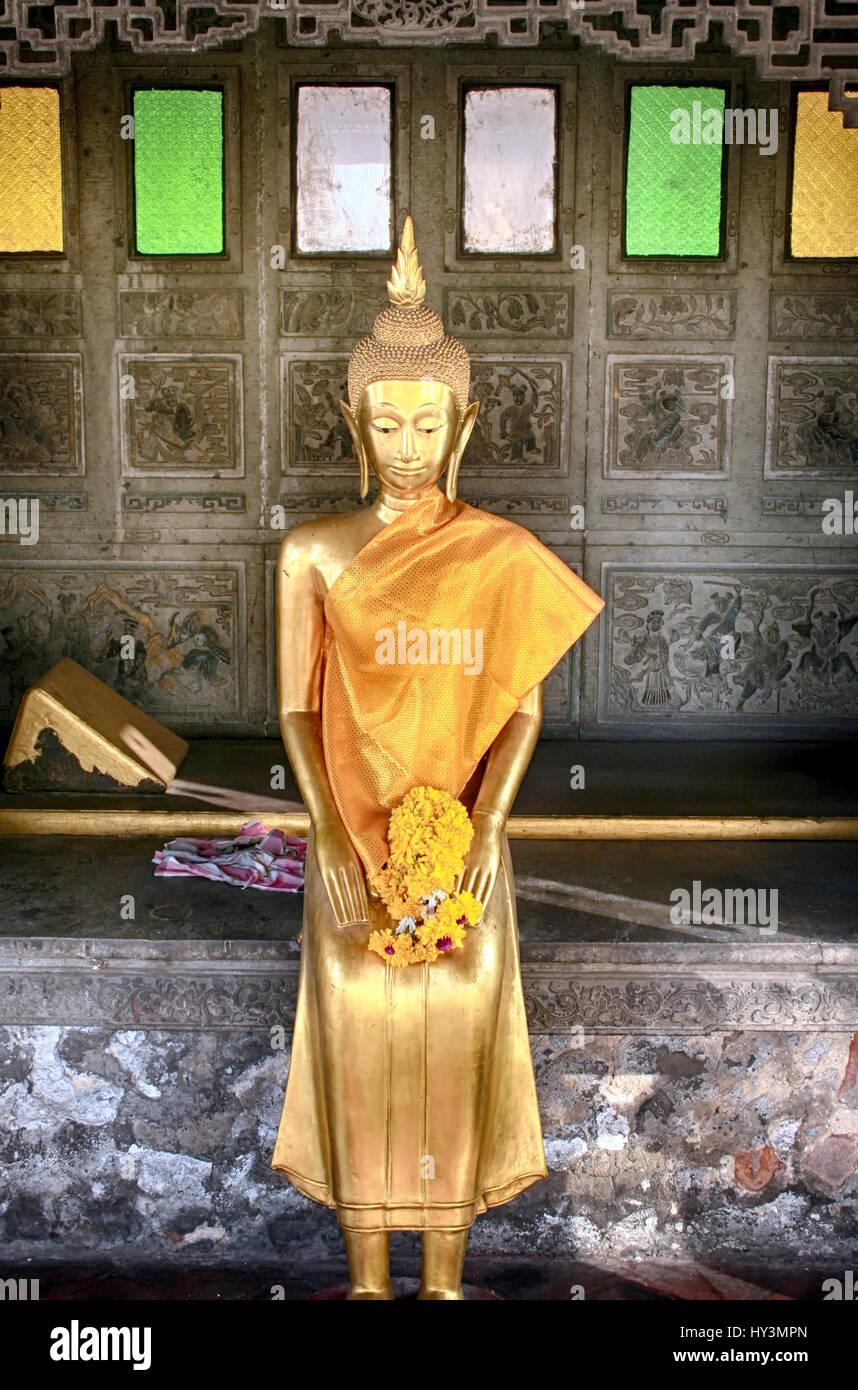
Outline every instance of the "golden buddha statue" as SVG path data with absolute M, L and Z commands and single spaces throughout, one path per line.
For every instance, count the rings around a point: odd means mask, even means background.
M 284 538 L 277 564 L 277 670 L 279 722 L 286 750 L 310 817 L 299 990 L 290 1068 L 272 1165 L 308 1197 L 335 1209 L 344 1234 L 353 1300 L 391 1299 L 389 1231 L 420 1230 L 424 1246 L 419 1300 L 460 1300 L 467 1234 L 476 1214 L 507 1201 L 547 1174 L 521 983 L 513 876 L 504 826 L 538 738 L 542 715 L 542 680 L 603 607 L 603 601 L 527 530 L 456 499 L 460 463 L 480 405 L 469 401 L 468 353 L 424 303 L 425 288 L 408 216 L 388 288 L 389 302 L 349 359 L 349 404 L 340 403 L 358 454 L 362 500 L 374 471 L 379 487 L 374 505 L 298 525 Z M 366 948 L 370 931 L 390 925 L 387 910 L 370 885 L 386 859 L 388 815 L 411 787 L 443 788 L 466 804 L 475 831 L 458 885 L 484 903 L 484 915 L 461 948 L 435 961 L 397 969 Z M 480 661 L 457 661 L 454 643 L 433 663 L 412 636 L 431 631 L 479 635 Z M 404 631 L 398 660 L 379 665 L 379 634 Z

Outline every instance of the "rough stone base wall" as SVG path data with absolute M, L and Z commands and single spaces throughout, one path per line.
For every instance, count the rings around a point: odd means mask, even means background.
M 550 1178 L 513 1202 L 478 1219 L 471 1238 L 471 1253 L 668 1259 L 752 1256 L 761 1260 L 853 1260 L 858 1202 L 858 1034 L 742 1030 L 702 1035 L 597 1036 L 536 1034 L 533 1043 Z M 117 1256 L 207 1262 L 242 1256 L 310 1261 L 342 1252 L 335 1215 L 306 1199 L 268 1167 L 288 1069 L 288 1054 L 267 1029 L 121 1030 L 99 1027 L 24 1026 L 0 1028 L 0 1265 L 25 1256 Z

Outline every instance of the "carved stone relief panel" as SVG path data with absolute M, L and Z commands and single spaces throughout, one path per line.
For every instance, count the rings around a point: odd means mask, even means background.
M 460 337 L 518 337 L 558 339 L 572 335 L 572 291 L 563 289 L 523 288 L 510 286 L 461 289 L 448 286 L 444 290 L 443 318 L 448 332 Z
M 81 336 L 82 330 L 80 294 L 75 290 L 0 290 L 0 337 L 25 337 L 48 338 Z
M 765 463 L 765 477 L 824 478 L 851 478 L 858 467 L 858 357 L 770 357 L 769 362 Z
M 608 478 L 649 477 L 716 477 L 728 474 L 731 414 L 731 396 L 725 383 L 732 379 L 733 359 L 729 356 L 685 354 L 671 357 L 619 356 L 611 354 L 606 362 L 604 476 Z
M 643 721 L 676 717 L 736 721 L 761 718 L 854 717 L 858 690 L 858 569 L 850 567 L 765 566 L 622 565 L 605 565 L 606 621 L 604 625 L 600 690 L 601 720 Z
M 280 332 L 282 336 L 296 335 L 305 336 L 335 337 L 340 335 L 359 336 L 371 331 L 373 321 L 386 299 L 384 284 L 381 280 L 377 286 L 362 288 L 335 287 L 327 285 L 311 289 L 285 287 L 280 289 Z
M 53 476 L 85 473 L 82 417 L 82 359 L 80 353 L 20 354 L 1 353 L 0 358 L 0 475 L 5 473 Z
M 608 337 L 642 339 L 728 339 L 735 337 L 736 315 L 736 291 L 701 292 L 684 290 L 609 290 L 608 295 Z
M 572 653 L 566 653 L 545 679 L 543 685 L 544 713 L 544 722 L 547 727 L 558 724 L 562 726 L 578 716 L 578 673 L 579 663 L 577 657 L 573 660 Z M 573 666 L 575 671 L 575 683 L 573 689 Z
M 205 291 L 179 289 L 175 290 L 144 291 L 120 290 L 119 295 L 119 336 L 153 338 L 161 337 L 172 338 L 243 338 L 243 291 L 230 289 Z
M 513 473 L 521 479 L 567 474 L 567 430 L 569 426 L 568 357 L 525 358 L 509 355 L 471 355 L 471 395 L 482 403 L 468 446 L 466 466 L 469 474 L 505 476 Z
M 356 467 L 352 440 L 339 405 L 340 400 L 348 400 L 347 381 L 348 358 L 337 354 L 316 353 L 311 358 L 283 352 L 281 356 L 281 466 L 283 472 L 303 474 L 323 472 L 327 474 L 355 473 Z
M 219 562 L 216 568 L 151 560 L 144 565 L 116 562 L 30 563 L 27 568 L 2 567 L 0 576 L 0 718 L 12 719 L 25 688 L 62 656 L 71 657 L 147 712 L 176 722 L 187 721 L 191 709 L 195 720 L 230 721 L 240 715 L 241 657 L 245 649 L 243 566 L 234 562 Z M 134 637 L 134 655 L 126 658 L 122 638 Z
M 804 340 L 858 338 L 858 295 L 833 291 L 799 292 L 791 290 L 773 289 L 770 300 L 770 336 L 773 340 L 796 339 Z
M 121 419 L 122 471 L 127 477 L 147 475 L 237 477 L 244 474 L 243 441 L 242 362 L 240 354 L 150 354 L 120 354 L 118 360 Z

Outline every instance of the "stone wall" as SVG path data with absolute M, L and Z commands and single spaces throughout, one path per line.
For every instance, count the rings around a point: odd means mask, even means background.
M 476 1221 L 470 1248 L 474 1254 L 525 1254 L 569 1258 L 735 1259 L 745 1253 L 762 1263 L 806 1260 L 849 1265 L 858 1214 L 858 961 L 853 947 L 565 946 L 523 944 L 523 972 L 550 1179 Z M 27 1257 L 131 1256 L 137 1261 L 319 1260 L 342 1252 L 335 1216 L 299 1194 L 268 1167 L 285 1084 L 296 969 L 293 950 L 272 943 L 157 943 L 18 939 L 0 942 L 0 989 L 7 1026 L 0 1029 L 0 1254 L 4 1267 Z

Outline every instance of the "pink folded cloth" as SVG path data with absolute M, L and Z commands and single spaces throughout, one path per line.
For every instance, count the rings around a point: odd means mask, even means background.
M 167 843 L 163 850 L 156 851 L 153 860 L 156 876 L 197 876 L 230 883 L 238 886 L 289 892 L 302 891 L 304 884 L 304 862 L 307 845 L 305 840 L 285 835 L 281 830 L 268 831 L 259 820 L 244 825 L 241 834 L 233 839 L 199 838 L 178 838 Z

